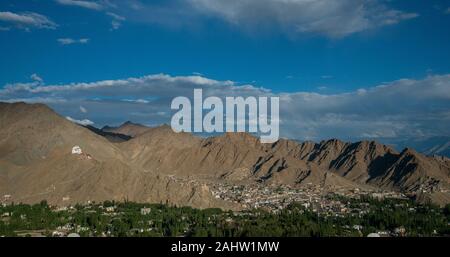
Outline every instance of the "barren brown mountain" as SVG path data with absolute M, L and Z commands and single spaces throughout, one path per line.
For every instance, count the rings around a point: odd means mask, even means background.
M 106 126 L 101 129 L 104 132 L 111 132 L 116 134 L 120 134 L 132 137 L 136 137 L 137 136 L 144 133 L 149 130 L 149 129 L 150 128 L 140 124 L 136 124 L 129 121 L 128 121 L 117 127 L 112 127 Z
M 90 201 L 117 200 L 130 200 L 142 202 L 169 202 L 175 204 L 191 205 L 197 207 L 206 207 L 223 205 L 229 208 L 233 207 L 212 198 L 205 186 L 179 182 L 167 176 L 162 176 L 144 171 L 133 165 L 117 146 L 101 136 L 94 133 L 88 129 L 73 123 L 60 116 L 46 106 L 41 104 L 13 103 L 15 104 L 0 103 L 0 194 L 5 195 L 10 195 L 13 201 L 29 203 L 45 200 L 55 204 L 65 204 Z M 82 154 L 73 153 L 74 147 L 80 147 Z
M 142 202 L 164 202 L 201 207 L 239 208 L 235 204 L 214 198 L 209 187 L 210 183 L 223 182 L 239 184 L 253 183 L 270 184 L 287 184 L 298 188 L 310 183 L 325 187 L 368 188 L 402 191 L 416 195 L 418 199 L 430 199 L 440 203 L 450 202 L 449 190 L 450 160 L 443 157 L 427 157 L 408 148 L 399 153 L 389 147 L 373 141 L 349 143 L 334 139 L 317 143 L 281 139 L 274 144 L 261 144 L 258 138 L 246 133 L 226 133 L 220 136 L 208 138 L 200 138 L 187 133 L 174 133 L 169 126 L 149 128 L 134 124 L 126 123 L 113 132 L 134 136 L 130 140 L 115 144 L 88 129 L 73 123 L 60 116 L 44 105 L 17 103 L 12 104 L 0 103 L 0 194 L 11 196 L 15 202 L 36 202 L 44 199 L 57 204 L 65 204 L 77 202 L 125 199 Z M 82 153 L 76 152 L 78 145 Z
M 127 135 L 111 132 L 104 131 L 93 126 L 89 125 L 85 126 L 83 126 L 95 133 L 107 139 L 111 142 L 116 143 L 120 143 L 128 140 L 132 138 L 132 137 Z

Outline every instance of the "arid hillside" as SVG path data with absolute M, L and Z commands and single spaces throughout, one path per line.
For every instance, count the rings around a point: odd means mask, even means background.
M 428 157 L 409 149 L 398 152 L 389 147 L 373 141 L 350 143 L 335 139 L 314 143 L 282 139 L 272 144 L 261 144 L 258 138 L 246 133 L 226 133 L 216 137 L 200 138 L 187 133 L 174 133 L 168 125 L 151 128 L 127 122 L 118 128 L 98 130 L 77 125 L 65 119 L 43 104 L 0 103 L 0 194 L 7 195 L 15 202 L 36 202 L 44 199 L 56 204 L 109 200 L 130 200 L 142 202 L 163 202 L 200 207 L 240 208 L 234 203 L 215 198 L 211 191 L 211 185 L 217 183 L 235 184 L 284 185 L 300 188 L 311 184 L 330 189 L 337 188 L 398 191 L 422 199 L 430 199 L 438 203 L 450 202 L 448 190 L 450 186 L 450 159 L 443 157 Z

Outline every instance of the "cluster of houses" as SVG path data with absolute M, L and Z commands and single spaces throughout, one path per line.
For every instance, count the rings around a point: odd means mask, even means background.
M 327 196 L 334 195 L 339 195 L 348 198 L 358 198 L 364 195 L 380 199 L 389 198 L 406 199 L 406 196 L 397 192 L 380 192 L 366 191 L 355 188 L 350 190 L 346 188 L 340 188 L 336 187 L 332 189 L 328 188 L 324 188 L 319 185 L 310 183 L 300 187 L 292 187 L 288 185 L 265 185 L 256 183 L 247 185 L 240 185 L 238 186 L 225 183 L 215 184 L 211 186 L 211 192 L 215 198 L 236 203 L 241 205 L 243 209 L 248 209 L 261 208 L 273 212 L 277 212 L 294 202 L 300 204 L 306 208 L 316 212 L 329 216 L 340 216 L 352 212 L 352 210 L 347 202 L 343 202 Z M 365 210 L 357 209 L 358 213 L 361 215 L 365 213 Z

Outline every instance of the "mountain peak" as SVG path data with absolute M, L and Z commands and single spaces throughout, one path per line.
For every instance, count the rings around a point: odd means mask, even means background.
M 50 120 L 53 120 L 61 118 L 61 116 L 51 109 L 51 108 L 44 104 L 38 103 L 33 103 L 31 104 L 23 102 L 10 103 L 0 102 L 0 114 L 4 114 L 3 120 L 7 120 L 12 123 L 22 119 L 26 120 L 30 123 L 47 122 Z
M 128 120 L 129 121 L 126 121 L 119 126 L 119 127 L 130 126 L 141 126 L 145 127 L 145 126 L 139 123 L 136 123 L 132 121 Z
M 320 142 L 321 149 L 322 148 L 331 148 L 336 150 L 339 151 L 343 148 L 345 147 L 346 143 L 338 139 L 333 138 L 335 139 L 324 140 Z
M 121 134 L 132 137 L 135 137 L 144 133 L 148 131 L 150 128 L 143 125 L 136 123 L 131 122 L 133 121 L 127 121 L 117 127 L 105 126 L 101 129 L 106 132 L 110 132 L 118 134 Z
M 407 147 L 399 154 L 404 155 L 418 155 L 418 154 L 414 149 Z
M 53 113 L 54 113 L 54 111 L 46 105 L 41 103 L 32 103 L 18 102 L 10 103 L 4 102 L 0 102 L 0 110 L 3 111 L 13 111 L 11 110 L 20 111 L 20 110 L 27 111 L 49 111 Z

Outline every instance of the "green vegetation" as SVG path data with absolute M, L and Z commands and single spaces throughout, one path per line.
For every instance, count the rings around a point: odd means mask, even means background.
M 317 214 L 299 204 L 292 204 L 288 207 L 276 213 L 272 213 L 262 210 L 255 210 L 235 213 L 218 209 L 208 209 L 200 210 L 187 207 L 179 207 L 160 204 L 144 204 L 128 202 L 105 202 L 101 204 L 78 205 L 68 208 L 59 209 L 49 206 L 45 201 L 34 205 L 16 204 L 4 205 L 0 210 L 0 236 L 23 236 L 40 234 L 47 236 L 62 236 L 71 233 L 77 233 L 82 236 L 210 236 L 229 237 L 254 236 L 364 236 L 369 233 L 386 231 L 386 235 L 397 236 L 401 235 L 412 236 L 446 236 L 450 235 L 449 223 L 450 219 L 450 204 L 443 208 L 431 205 L 419 205 L 409 200 L 385 200 L 381 201 L 369 198 L 364 198 L 357 200 L 333 196 L 336 200 L 345 201 L 350 206 L 351 211 L 344 215 L 340 214 L 326 213 Z

